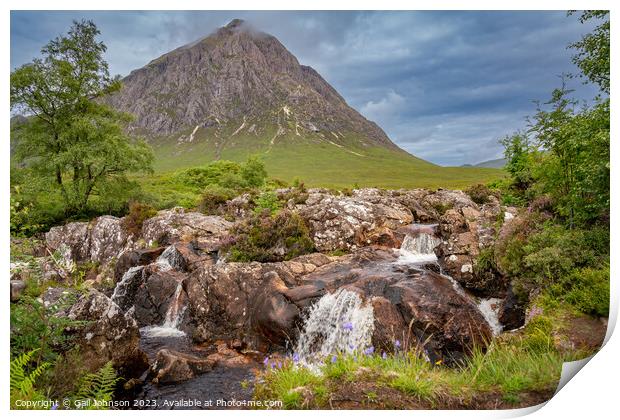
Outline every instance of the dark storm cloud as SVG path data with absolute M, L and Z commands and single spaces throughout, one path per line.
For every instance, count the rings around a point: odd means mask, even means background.
M 425 159 L 444 165 L 457 165 L 497 158 L 502 154 L 498 139 L 524 126 L 524 117 L 534 112 L 533 100 L 545 100 L 559 83 L 559 74 L 576 71 L 570 61 L 572 52 L 565 47 L 590 29 L 562 12 L 219 12 L 190 11 L 174 12 L 11 12 L 11 66 L 15 67 L 31 60 L 46 41 L 66 31 L 73 19 L 92 18 L 102 30 L 102 38 L 108 47 L 107 57 L 112 72 L 124 75 L 168 51 L 201 38 L 235 18 L 245 19 L 258 29 L 273 34 L 304 64 L 314 66 L 345 98 L 349 104 L 380 125 L 395 142 L 408 151 Z M 594 97 L 593 89 L 573 80 L 571 84 L 578 99 Z

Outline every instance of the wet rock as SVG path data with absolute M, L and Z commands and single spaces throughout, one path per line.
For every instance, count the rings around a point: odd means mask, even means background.
M 505 330 L 510 330 L 518 328 L 524 325 L 525 321 L 525 316 L 526 304 L 516 295 L 511 287 L 509 286 L 506 297 L 503 301 L 499 311 L 499 320 L 503 325 Z
M 253 364 L 253 360 L 249 357 L 238 352 L 234 349 L 229 347 L 226 343 L 219 339 L 216 343 L 217 352 L 209 355 L 206 359 L 217 366 L 222 366 L 230 368 L 234 368 L 247 366 Z
M 331 293 L 341 289 L 351 290 L 357 293 L 373 306 L 375 319 L 373 343 L 376 347 L 392 351 L 395 339 L 409 346 L 423 346 L 431 359 L 451 361 L 457 360 L 470 352 L 474 345 L 484 348 L 491 335 L 489 326 L 471 298 L 458 292 L 448 278 L 422 268 L 394 264 L 398 254 L 386 250 L 371 248 L 366 248 L 346 257 L 328 264 L 301 278 L 299 287 L 308 294 L 315 293 L 322 288 Z M 304 297 L 303 293 L 294 288 L 287 292 L 290 297 Z
M 148 367 L 147 357 L 139 347 L 139 332 L 137 323 L 132 317 L 122 311 L 120 307 L 104 294 L 92 289 L 89 293 L 79 298 L 77 302 L 68 310 L 67 318 L 77 321 L 87 321 L 70 329 L 76 337 L 86 367 L 90 372 L 98 369 L 111 360 L 120 375 L 127 379 L 140 376 Z
M 186 278 L 186 274 L 177 272 L 173 270 L 160 270 L 152 266 L 145 270 L 142 278 L 143 281 L 137 289 L 133 300 L 134 316 L 137 322 L 140 327 L 156 325 L 162 325 L 165 321 L 168 308 L 173 304 L 183 307 L 187 299 L 183 289 L 178 297 L 175 296 L 178 287 Z
M 164 247 L 157 247 L 157 248 L 129 250 L 124 252 L 120 256 L 115 266 L 114 275 L 115 282 L 119 282 L 127 271 L 132 267 L 148 265 L 157 259 L 165 249 Z
M 150 368 L 151 372 L 154 376 L 152 382 L 160 384 L 171 384 L 186 381 L 209 371 L 213 368 L 214 362 L 208 359 L 198 357 L 182 353 L 168 349 L 163 349 L 158 351 L 154 364 Z
M 178 207 L 168 210 L 159 211 L 156 216 L 145 221 L 142 228 L 142 236 L 149 245 L 156 243 L 160 245 L 168 245 L 180 241 L 188 242 L 193 241 L 200 244 L 201 249 L 207 252 L 217 251 L 219 248 L 223 239 L 229 236 L 228 233 L 233 224 L 218 216 L 211 216 L 195 212 L 187 212 L 182 208 Z

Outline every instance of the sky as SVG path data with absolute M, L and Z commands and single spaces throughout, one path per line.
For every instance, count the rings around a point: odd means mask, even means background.
M 112 74 L 124 75 L 169 51 L 208 35 L 234 18 L 244 19 L 256 28 L 276 36 L 303 64 L 312 66 L 345 98 L 349 105 L 380 125 L 394 142 L 412 154 L 438 164 L 450 166 L 473 164 L 503 156 L 499 139 L 525 127 L 525 118 L 536 111 L 535 100 L 546 101 L 564 73 L 577 73 L 571 61 L 572 51 L 566 47 L 592 29 L 592 24 L 580 24 L 576 16 L 567 16 L 565 11 L 507 11 L 331 12 L 157 11 L 11 11 L 11 69 L 33 60 L 49 40 L 67 31 L 73 19 L 92 19 L 101 30 L 101 39 L 109 47 L 106 56 Z M 572 78 L 568 84 L 577 99 L 592 100 L 597 90 Z

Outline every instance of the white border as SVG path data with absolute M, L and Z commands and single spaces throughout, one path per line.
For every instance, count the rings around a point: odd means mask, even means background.
M 611 335 L 617 320 L 618 306 L 618 271 L 613 257 L 617 257 L 618 225 L 615 215 L 619 184 L 618 176 L 612 166 L 612 216 L 611 220 L 612 242 L 612 304 L 606 345 L 573 380 L 569 381 L 544 407 L 502 411 L 412 411 L 396 412 L 378 411 L 296 412 L 274 412 L 242 411 L 201 413 L 184 411 L 182 416 L 218 417 L 222 415 L 233 418 L 241 417 L 298 418 L 316 418 L 317 415 L 344 418 L 375 418 L 379 416 L 394 416 L 412 418 L 495 418 L 514 417 L 532 413 L 530 418 L 578 418 L 607 419 L 617 411 L 618 393 L 616 385 L 620 376 L 620 363 L 616 355 L 620 354 L 620 346 L 617 336 Z M 611 15 L 615 17 L 614 1 L 535 1 L 531 0 L 511 1 L 446 1 L 422 2 L 386 0 L 378 1 L 360 0 L 356 1 L 308 0 L 294 2 L 265 0 L 260 2 L 237 0 L 225 2 L 215 2 L 192 0 L 163 1 L 157 0 L 135 0 L 131 2 L 118 0 L 98 1 L 57 0 L 53 2 L 41 0 L 11 0 L 2 2 L 3 13 L 0 18 L 3 50 L 2 57 L 3 68 L 10 69 L 10 10 L 47 10 L 51 9 L 80 10 L 287 10 L 370 10 L 374 9 L 395 10 L 548 10 L 612 9 Z M 2 233 L 2 257 L 0 261 L 0 273 L 8 278 L 9 268 L 9 209 L 8 202 L 9 180 L 9 93 L 8 74 L 5 74 L 5 81 L 0 88 L 4 99 L 2 107 L 6 118 L 2 119 L 2 187 L 4 192 L 0 207 L 5 221 Z M 4 329 L 2 339 L 2 354 L 4 362 L 0 364 L 0 412 L 8 409 L 9 311 L 5 305 L 1 313 Z M 49 412 L 49 416 L 106 416 L 133 417 L 139 412 L 93 412 L 85 413 L 60 411 Z M 612 62 L 618 55 L 616 22 L 612 26 Z M 23 418 L 40 418 L 42 412 L 12 412 L 11 416 Z M 612 139 L 611 162 L 618 162 L 618 148 Z M 8 285 L 6 280 L 1 299 L 5 302 L 9 301 Z M 170 415 L 164 412 L 143 413 L 158 418 Z M 612 127 L 617 127 L 616 111 L 612 110 Z M 617 80 L 616 65 L 612 64 L 613 80 Z

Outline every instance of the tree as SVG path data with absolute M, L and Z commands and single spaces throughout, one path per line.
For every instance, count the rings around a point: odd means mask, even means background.
M 581 40 L 568 46 L 578 51 L 573 57 L 573 62 L 578 66 L 582 73 L 579 77 L 585 77 L 591 82 L 597 84 L 602 91 L 608 94 L 610 93 L 610 30 L 609 11 L 600 10 L 596 11 L 584 11 L 579 18 L 580 22 L 584 23 L 592 19 L 603 19 L 602 23 L 594 29 L 594 31 L 583 36 Z
M 514 135 L 506 137 L 499 142 L 504 146 L 504 156 L 506 160 L 505 168 L 511 175 L 513 185 L 519 190 L 524 191 L 528 189 L 532 182 L 532 178 L 530 162 L 530 158 L 531 148 L 529 139 L 525 133 L 515 133 Z
M 151 170 L 153 158 L 152 150 L 144 141 L 130 137 L 123 128 L 131 119 L 130 115 L 116 111 L 104 103 L 103 97 L 120 89 L 121 85 L 118 77 L 110 77 L 107 63 L 103 56 L 107 47 L 96 39 L 100 32 L 92 21 L 74 22 L 68 33 L 51 41 L 41 49 L 42 57 L 20 67 L 10 74 L 10 98 L 12 111 L 24 114 L 29 118 L 16 130 L 15 157 L 28 165 L 38 177 L 51 178 L 63 198 L 66 214 L 76 214 L 85 210 L 91 197 L 104 191 L 109 184 L 126 181 L 126 173 Z

